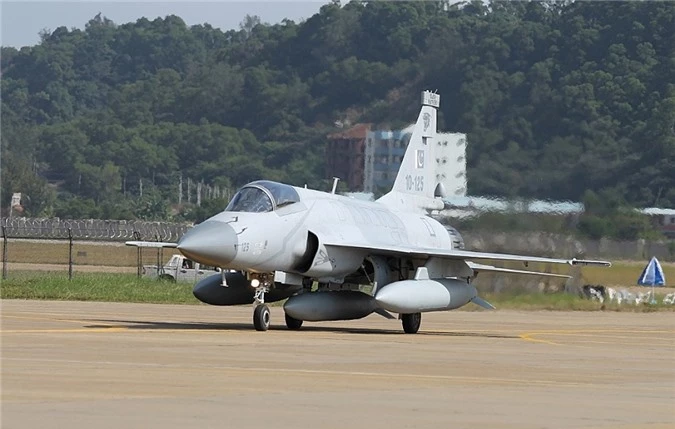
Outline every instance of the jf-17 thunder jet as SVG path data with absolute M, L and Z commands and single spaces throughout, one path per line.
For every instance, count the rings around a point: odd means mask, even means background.
M 287 328 L 297 330 L 306 321 L 321 321 L 360 319 L 374 313 L 393 319 L 397 313 L 405 333 L 418 333 L 423 312 L 454 310 L 471 302 L 489 309 L 495 308 L 479 297 L 472 281 L 480 271 L 486 271 L 568 277 L 561 275 L 497 267 L 474 261 L 511 261 L 576 265 L 611 265 L 606 261 L 570 260 L 464 250 L 463 242 L 458 232 L 429 216 L 430 211 L 443 209 L 444 188 L 436 178 L 437 112 L 440 101 L 439 94 L 423 91 L 422 106 L 392 190 L 375 201 L 359 200 L 331 193 L 264 180 L 252 182 L 239 189 L 224 211 L 193 227 L 176 243 L 163 243 L 168 247 L 175 247 L 187 257 L 197 262 L 222 268 L 221 272 L 198 282 L 192 292 L 200 301 L 214 305 L 254 304 L 253 323 L 256 330 L 265 331 L 270 327 L 270 311 L 265 303 L 287 299 L 283 306 Z M 364 285 L 370 285 L 370 293 L 362 292 Z

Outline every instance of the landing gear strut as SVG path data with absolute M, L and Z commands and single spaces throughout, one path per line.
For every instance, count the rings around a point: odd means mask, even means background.
M 271 316 L 268 306 L 264 304 L 264 294 L 269 290 L 264 286 L 259 286 L 255 288 L 254 303 L 255 307 L 253 315 L 253 322 L 254 326 L 257 331 L 266 331 L 269 329 Z
M 402 325 L 404 332 L 409 334 L 413 334 L 417 333 L 420 327 L 421 323 L 421 313 L 413 313 L 409 314 L 402 314 L 401 317 L 402 321 Z

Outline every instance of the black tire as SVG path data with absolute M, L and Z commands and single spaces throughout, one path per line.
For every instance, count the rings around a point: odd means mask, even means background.
M 256 307 L 253 314 L 253 320 L 254 326 L 257 331 L 266 331 L 269 329 L 271 316 L 269 308 L 266 305 L 262 304 Z
M 176 282 L 176 279 L 172 276 L 167 274 L 163 274 L 159 276 L 159 280 L 163 281 L 172 282 Z
M 299 330 L 303 324 L 303 320 L 296 319 L 292 317 L 287 314 L 285 314 L 285 320 L 287 328 L 291 330 Z
M 421 324 L 421 313 L 412 313 L 410 314 L 402 314 L 401 316 L 402 322 L 402 326 L 405 333 L 410 334 L 414 334 L 418 332 Z

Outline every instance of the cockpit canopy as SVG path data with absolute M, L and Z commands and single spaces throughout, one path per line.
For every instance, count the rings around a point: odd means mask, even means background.
M 247 184 L 236 193 L 228 205 L 225 211 L 260 213 L 272 211 L 286 205 L 301 201 L 300 198 L 294 187 L 288 185 L 270 181 L 261 180 Z

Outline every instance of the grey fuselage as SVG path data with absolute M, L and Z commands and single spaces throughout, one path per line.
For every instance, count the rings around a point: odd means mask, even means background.
M 394 247 L 399 246 L 447 249 L 452 248 L 452 240 L 445 227 L 435 220 L 425 215 L 393 210 L 381 203 L 361 200 L 302 188 L 293 188 L 299 196 L 299 201 L 265 212 L 224 211 L 191 229 L 180 241 L 178 247 L 185 255 L 197 261 L 225 268 L 253 272 L 268 272 L 281 271 L 300 274 L 306 277 L 338 281 L 359 268 L 370 252 L 367 247 Z M 339 243 L 363 243 L 364 247 L 332 245 Z

